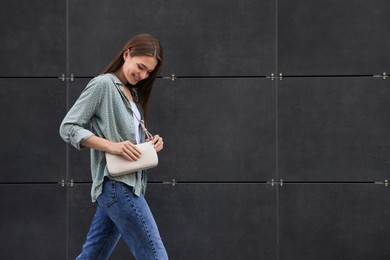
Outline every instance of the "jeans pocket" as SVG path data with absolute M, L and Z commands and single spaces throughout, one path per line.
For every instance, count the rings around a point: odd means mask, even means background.
M 109 207 L 116 202 L 117 202 L 116 186 L 116 182 L 115 181 L 106 179 L 103 184 L 103 188 L 102 195 L 101 193 L 97 199 L 97 202 L 102 206 Z

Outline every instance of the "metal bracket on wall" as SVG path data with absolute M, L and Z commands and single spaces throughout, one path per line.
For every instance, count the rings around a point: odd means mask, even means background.
M 162 77 L 162 79 L 166 79 L 170 80 L 175 81 L 175 80 L 177 77 L 173 74 L 170 76 Z
M 266 78 L 270 78 L 272 81 L 276 78 L 274 73 L 271 73 L 271 75 L 266 77 Z
M 172 181 L 163 181 L 163 184 L 168 184 L 174 186 L 176 185 L 176 181 L 173 177 Z
M 377 78 L 383 78 L 381 79 L 386 80 L 388 78 L 388 74 L 385 72 L 383 72 L 382 75 L 375 75 L 372 77 Z
M 384 181 L 375 181 L 374 183 L 378 185 L 384 185 L 385 187 L 389 187 L 389 182 L 386 178 Z
M 63 73 L 62 75 L 58 77 L 61 81 L 72 81 L 73 83 L 74 79 L 74 75 L 72 74 L 69 76 L 67 76 Z
M 283 78 L 283 74 L 281 73 L 279 73 L 279 76 L 275 76 L 275 74 L 273 73 L 271 73 L 270 76 L 266 76 L 266 78 L 273 80 L 277 79 L 282 80 Z
M 59 184 L 63 187 L 67 186 L 68 188 L 69 186 L 72 187 L 74 186 L 74 182 L 72 178 L 70 181 L 69 183 L 69 181 L 65 181 L 63 178 L 60 183 L 59 181 Z
M 280 181 L 276 181 L 273 179 L 272 178 L 270 183 L 272 187 L 273 186 L 274 188 L 274 186 L 278 186 L 283 187 L 284 183 L 283 185 L 283 179 L 278 180 Z

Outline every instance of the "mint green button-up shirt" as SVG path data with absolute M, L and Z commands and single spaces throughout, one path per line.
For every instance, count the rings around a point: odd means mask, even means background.
M 59 132 L 61 137 L 67 142 L 79 150 L 84 148 L 81 144 L 82 141 L 94 135 L 101 137 L 114 142 L 130 141 L 136 143 L 135 127 L 130 103 L 124 95 L 123 90 L 124 86 L 114 74 L 105 74 L 96 77 L 91 80 L 83 91 L 80 96 L 62 121 Z M 146 172 L 142 171 L 115 177 L 109 175 L 106 165 L 105 153 L 91 148 L 91 171 L 92 179 L 91 198 L 94 203 L 97 198 L 102 192 L 102 185 L 105 175 L 111 179 L 119 181 L 133 187 L 133 192 L 138 196 L 145 193 L 146 187 Z M 142 129 L 140 129 L 142 143 L 144 141 L 145 135 Z M 90 124 L 89 130 L 85 127 Z

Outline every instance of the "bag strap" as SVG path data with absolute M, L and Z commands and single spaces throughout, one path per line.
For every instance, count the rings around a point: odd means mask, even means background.
M 136 113 L 134 113 L 134 112 L 130 103 L 130 102 L 123 92 L 117 85 L 112 77 L 110 77 L 113 82 L 113 83 L 119 92 L 122 97 L 126 101 L 128 106 L 131 110 L 133 115 L 139 122 L 147 137 L 148 138 L 151 140 L 153 139 L 153 135 L 146 129 L 145 125 L 144 120 L 141 119 L 137 117 Z M 126 87 L 125 85 L 124 87 Z
M 145 125 L 144 120 L 139 119 L 132 109 L 131 109 L 133 113 L 133 115 L 139 122 L 145 133 L 148 139 L 149 138 L 151 140 L 153 139 L 153 135 L 146 129 Z

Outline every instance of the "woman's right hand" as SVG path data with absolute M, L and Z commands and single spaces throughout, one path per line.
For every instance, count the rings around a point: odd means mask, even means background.
M 112 154 L 119 155 L 123 156 L 126 159 L 130 161 L 135 161 L 139 159 L 141 155 L 141 152 L 137 149 L 136 145 L 132 144 L 130 141 L 118 142 L 112 142 L 100 137 L 94 135 L 87 139 L 82 141 L 83 146 L 98 150 Z
M 141 155 L 141 152 L 137 149 L 136 145 L 132 143 L 129 141 L 123 141 L 125 142 L 121 142 L 115 143 L 117 142 L 112 142 L 110 146 L 110 150 L 109 153 L 123 156 L 126 159 L 130 161 L 135 161 L 139 159 Z

